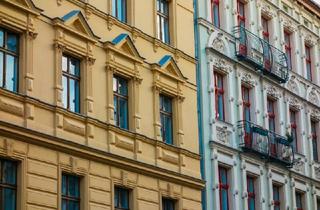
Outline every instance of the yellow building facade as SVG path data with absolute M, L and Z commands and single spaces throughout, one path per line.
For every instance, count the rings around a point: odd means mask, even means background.
M 196 65 L 194 57 L 193 0 L 169 0 L 169 32 L 170 44 L 166 44 L 158 39 L 157 0 L 127 0 L 126 24 L 111 15 L 114 1 L 108 0 L 1 0 L 0 5 L 0 40 L 0 58 L 0 68 L 2 72 L 0 94 L 0 167 L 4 168 L 1 173 L 10 171 L 6 161 L 13 162 L 16 169 L 14 183 L 5 183 L 4 178 L 0 183 L 0 192 L 10 185 L 15 192 L 15 203 L 6 209 L 28 210 L 57 209 L 77 209 L 63 206 L 63 199 L 72 199 L 67 202 L 79 202 L 80 208 L 93 210 L 114 209 L 119 198 L 115 198 L 118 188 L 125 189 L 128 193 L 128 210 L 162 210 L 166 199 L 172 201 L 175 210 L 201 210 L 201 190 L 204 185 L 200 175 L 200 158 L 198 148 Z M 120 128 L 117 123 L 118 109 L 115 105 L 115 78 L 123 78 L 127 83 L 127 112 L 126 129 Z M 160 112 L 162 105 L 161 96 L 171 99 L 172 139 L 170 144 L 164 142 L 162 116 Z M 65 192 L 65 181 L 69 175 L 79 180 L 77 196 L 70 198 Z M 70 92 L 65 91 L 76 81 L 76 88 Z M 72 74 L 74 68 L 79 69 L 78 73 Z M 78 62 L 78 67 L 74 67 L 74 59 Z M 11 65 L 14 73 L 10 77 Z M 12 63 L 8 58 L 14 58 Z

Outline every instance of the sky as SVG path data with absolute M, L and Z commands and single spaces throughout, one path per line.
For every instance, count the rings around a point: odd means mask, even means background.
M 320 0 L 314 0 L 316 3 L 320 4 Z

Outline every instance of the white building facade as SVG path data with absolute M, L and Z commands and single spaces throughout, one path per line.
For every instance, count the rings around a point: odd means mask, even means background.
M 205 210 L 315 210 L 320 209 L 320 70 L 320 9 L 314 2 L 306 0 L 199 0 L 194 2 L 197 10 L 196 27 L 199 95 L 198 99 L 201 152 L 203 156 L 202 174 L 207 183 L 203 196 Z

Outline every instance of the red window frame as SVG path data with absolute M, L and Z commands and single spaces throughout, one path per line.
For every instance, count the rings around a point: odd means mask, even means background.
M 249 110 L 251 109 L 250 94 L 250 88 L 246 87 L 247 86 L 242 86 L 241 88 L 242 92 L 242 96 L 243 110 L 243 118 L 244 122 L 245 120 L 247 121 L 251 121 L 251 114 L 249 115 L 249 119 L 246 119 L 245 114 L 245 108 L 249 109 Z M 245 97 L 246 96 L 248 97 Z
M 296 192 L 295 195 L 296 197 L 296 210 L 303 210 L 303 205 L 302 207 L 303 203 L 303 194 L 299 192 Z M 297 202 L 299 199 L 300 201 L 301 202 Z
M 281 205 L 280 196 L 280 186 L 276 185 L 273 185 L 273 193 L 274 209 L 276 210 L 280 210 Z M 275 195 L 277 194 L 278 200 L 274 199 L 277 197 Z
M 228 169 L 224 167 L 220 166 L 218 167 L 219 173 L 219 189 L 220 205 L 220 210 L 229 210 L 229 196 L 227 193 L 227 209 L 223 209 L 222 206 L 222 189 L 223 189 L 229 192 L 228 177 Z M 223 183 L 223 181 L 221 175 L 223 173 L 227 176 L 225 177 L 226 183 Z
M 224 93 L 224 76 L 221 74 L 217 72 L 214 72 L 215 90 L 215 96 L 216 114 L 216 118 L 221 120 L 219 114 L 219 103 L 218 99 L 220 95 L 221 96 L 223 101 L 223 108 L 222 106 L 223 114 L 222 112 L 223 116 L 222 119 L 224 122 L 225 118 L 225 111 L 224 106 L 225 108 Z M 220 88 L 219 85 L 219 84 L 221 84 Z
M 273 128 L 274 129 L 270 128 L 270 122 L 273 121 L 271 122 L 275 125 L 275 120 L 276 116 L 275 111 L 275 100 L 268 98 L 267 99 L 267 108 L 268 112 L 269 126 L 269 130 L 273 132 L 275 132 L 275 127 Z
M 263 16 L 261 17 L 262 27 L 263 30 L 262 31 L 263 39 L 268 42 L 269 42 L 269 29 L 268 24 L 269 26 L 269 20 Z
M 311 72 L 307 72 L 307 78 L 308 79 L 312 81 L 312 66 L 311 51 L 311 47 L 307 45 L 305 45 L 306 62 L 306 67 L 307 71 L 308 71 L 309 68 L 311 70 L 309 71 Z M 309 74 L 310 76 L 309 78 L 308 76 Z
M 268 97 L 267 100 L 267 112 L 268 116 L 269 128 L 268 130 L 274 133 L 276 132 L 276 122 L 275 117 L 276 119 L 275 108 L 275 100 L 272 99 Z M 277 156 L 277 146 L 275 140 L 275 136 L 273 135 L 269 137 L 271 137 L 270 148 L 271 155 Z M 271 127 L 271 124 L 273 124 L 273 127 Z
M 239 26 L 244 26 L 245 28 L 246 23 L 245 25 L 246 20 L 245 7 L 245 3 L 240 0 L 238 0 L 237 3 L 238 18 L 238 22 Z M 243 13 L 243 14 L 240 13 L 240 9 L 242 9 Z
M 295 142 L 295 151 L 298 151 L 298 145 L 297 130 L 297 118 L 296 120 L 297 111 L 292 109 L 289 110 L 290 117 L 290 121 L 291 133 L 294 133 L 295 139 L 296 137 Z
M 248 210 L 255 210 L 255 208 L 255 206 L 254 208 L 254 209 L 250 209 L 250 204 L 249 206 L 250 199 L 253 199 L 254 202 L 254 207 L 255 205 L 256 205 L 255 198 L 256 197 L 255 192 L 255 188 L 254 184 L 255 182 L 255 178 L 250 176 L 247 176 L 247 185 L 248 201 Z M 253 192 L 251 192 L 249 191 L 250 187 L 249 185 L 251 181 L 253 185 Z
M 212 21 L 213 25 L 214 25 L 219 28 L 220 26 L 220 10 L 219 3 L 220 5 L 220 0 L 211 0 L 211 13 Z M 218 25 L 215 25 L 215 20 L 214 7 L 217 7 L 218 9 L 218 15 L 217 13 L 218 21 Z
M 292 61 L 291 48 L 291 34 L 289 32 L 285 31 L 284 32 L 284 36 L 285 46 L 285 50 L 287 57 L 288 66 L 291 70 L 292 65 Z
M 319 160 L 318 150 L 317 133 L 317 122 L 313 120 L 311 120 L 311 135 L 313 150 L 313 159 L 318 162 Z

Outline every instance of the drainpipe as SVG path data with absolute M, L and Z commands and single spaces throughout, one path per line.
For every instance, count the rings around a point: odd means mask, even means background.
M 199 152 L 201 156 L 200 168 L 201 172 L 201 178 L 206 181 L 205 168 L 205 160 L 203 159 L 204 155 L 205 148 L 204 147 L 204 141 L 202 133 L 203 131 L 201 109 L 202 111 L 202 101 L 201 80 L 202 82 L 201 76 L 201 72 L 199 54 L 200 54 L 199 43 L 200 43 L 199 32 L 198 24 L 197 22 L 199 13 L 198 8 L 198 0 L 193 0 L 194 14 L 194 26 L 195 48 L 195 57 L 197 61 L 196 68 L 197 91 L 197 107 L 198 125 L 199 147 Z M 207 189 L 206 185 L 205 187 L 202 191 L 201 195 L 202 205 L 202 210 L 207 210 L 206 205 L 206 187 Z

